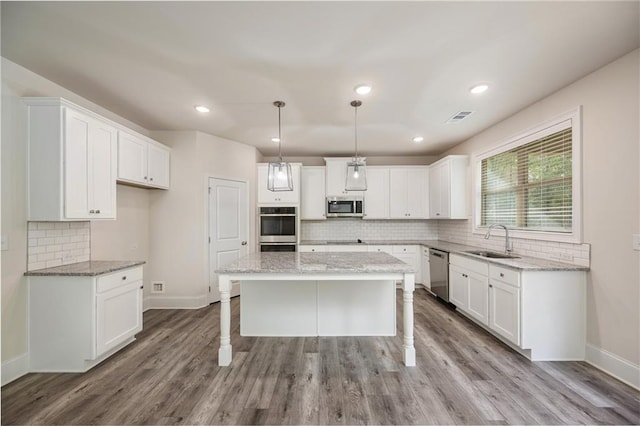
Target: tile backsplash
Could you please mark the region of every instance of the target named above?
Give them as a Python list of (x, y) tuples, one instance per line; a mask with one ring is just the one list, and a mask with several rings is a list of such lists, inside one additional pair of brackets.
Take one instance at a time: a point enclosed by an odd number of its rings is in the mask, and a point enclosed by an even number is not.
[[(513, 253), (527, 256), (583, 266), (590, 266), (590, 244), (581, 244), (535, 240), (516, 238), (510, 238), (513, 244)], [(438, 239), (451, 242), (484, 248), (496, 251), (504, 251), (504, 236), (496, 234), (485, 240), (483, 234), (472, 234), (472, 220), (439, 220), (438, 225)]]
[(29, 271), (90, 260), (90, 221), (81, 222), (29, 222), (27, 233), (28, 242), (27, 257), (27, 270)]
[(412, 240), (437, 239), (437, 225), (436, 221), (402, 220), (370, 220), (341, 218), (318, 221), (301, 221), (301, 240), (331, 240), (340, 241), (361, 239), (365, 241), (370, 240)]

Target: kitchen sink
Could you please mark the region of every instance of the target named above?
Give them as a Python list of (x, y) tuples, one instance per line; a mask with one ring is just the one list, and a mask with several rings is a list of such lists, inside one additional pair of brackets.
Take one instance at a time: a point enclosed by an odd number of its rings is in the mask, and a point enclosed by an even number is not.
[(519, 256), (516, 256), (497, 252), (478, 250), (473, 250), (472, 251), (468, 251), (464, 252), (467, 253), (483, 257), (489, 258), (506, 259), (510, 259), (519, 258)]

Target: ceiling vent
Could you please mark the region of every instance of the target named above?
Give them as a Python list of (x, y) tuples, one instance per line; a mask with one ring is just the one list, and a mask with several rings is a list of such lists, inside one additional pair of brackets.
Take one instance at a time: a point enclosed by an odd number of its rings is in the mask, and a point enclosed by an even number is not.
[(455, 114), (446, 121), (447, 124), (452, 124), (457, 123), (461, 121), (466, 118), (474, 112), (472, 111), (461, 111)]

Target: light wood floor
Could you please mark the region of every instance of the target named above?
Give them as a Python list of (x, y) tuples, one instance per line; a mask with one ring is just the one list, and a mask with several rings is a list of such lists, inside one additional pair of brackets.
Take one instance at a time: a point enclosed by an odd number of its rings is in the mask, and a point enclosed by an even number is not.
[[(198, 310), (152, 310), (144, 314), (144, 330), (135, 342), (102, 364), (84, 374), (30, 374), (2, 388), (2, 424), (530, 424), (640, 424), (640, 393), (582, 362), (557, 362), (531, 363), (418, 288), (415, 294), (415, 329), (418, 367), (403, 367), (401, 360), (401, 331), (393, 338), (251, 338), (239, 336), (239, 298), (232, 299), (232, 340), (234, 359), (231, 367), (217, 367), (219, 304)], [(398, 305), (399, 326), (401, 309)]]

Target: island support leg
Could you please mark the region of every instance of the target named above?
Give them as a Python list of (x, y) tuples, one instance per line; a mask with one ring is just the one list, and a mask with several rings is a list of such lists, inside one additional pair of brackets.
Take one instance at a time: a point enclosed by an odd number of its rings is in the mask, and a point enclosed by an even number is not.
[(230, 301), (231, 281), (229, 275), (219, 275), (219, 288), (221, 301), (220, 304), (220, 346), (218, 354), (218, 366), (229, 366), (232, 360), (232, 350), (230, 334)]
[(403, 282), (403, 329), (404, 333), (403, 352), (403, 359), (405, 366), (416, 366), (416, 357), (415, 353), (413, 332), (414, 326), (413, 299), (413, 294), (415, 286), (415, 278), (414, 274), (405, 274)]

